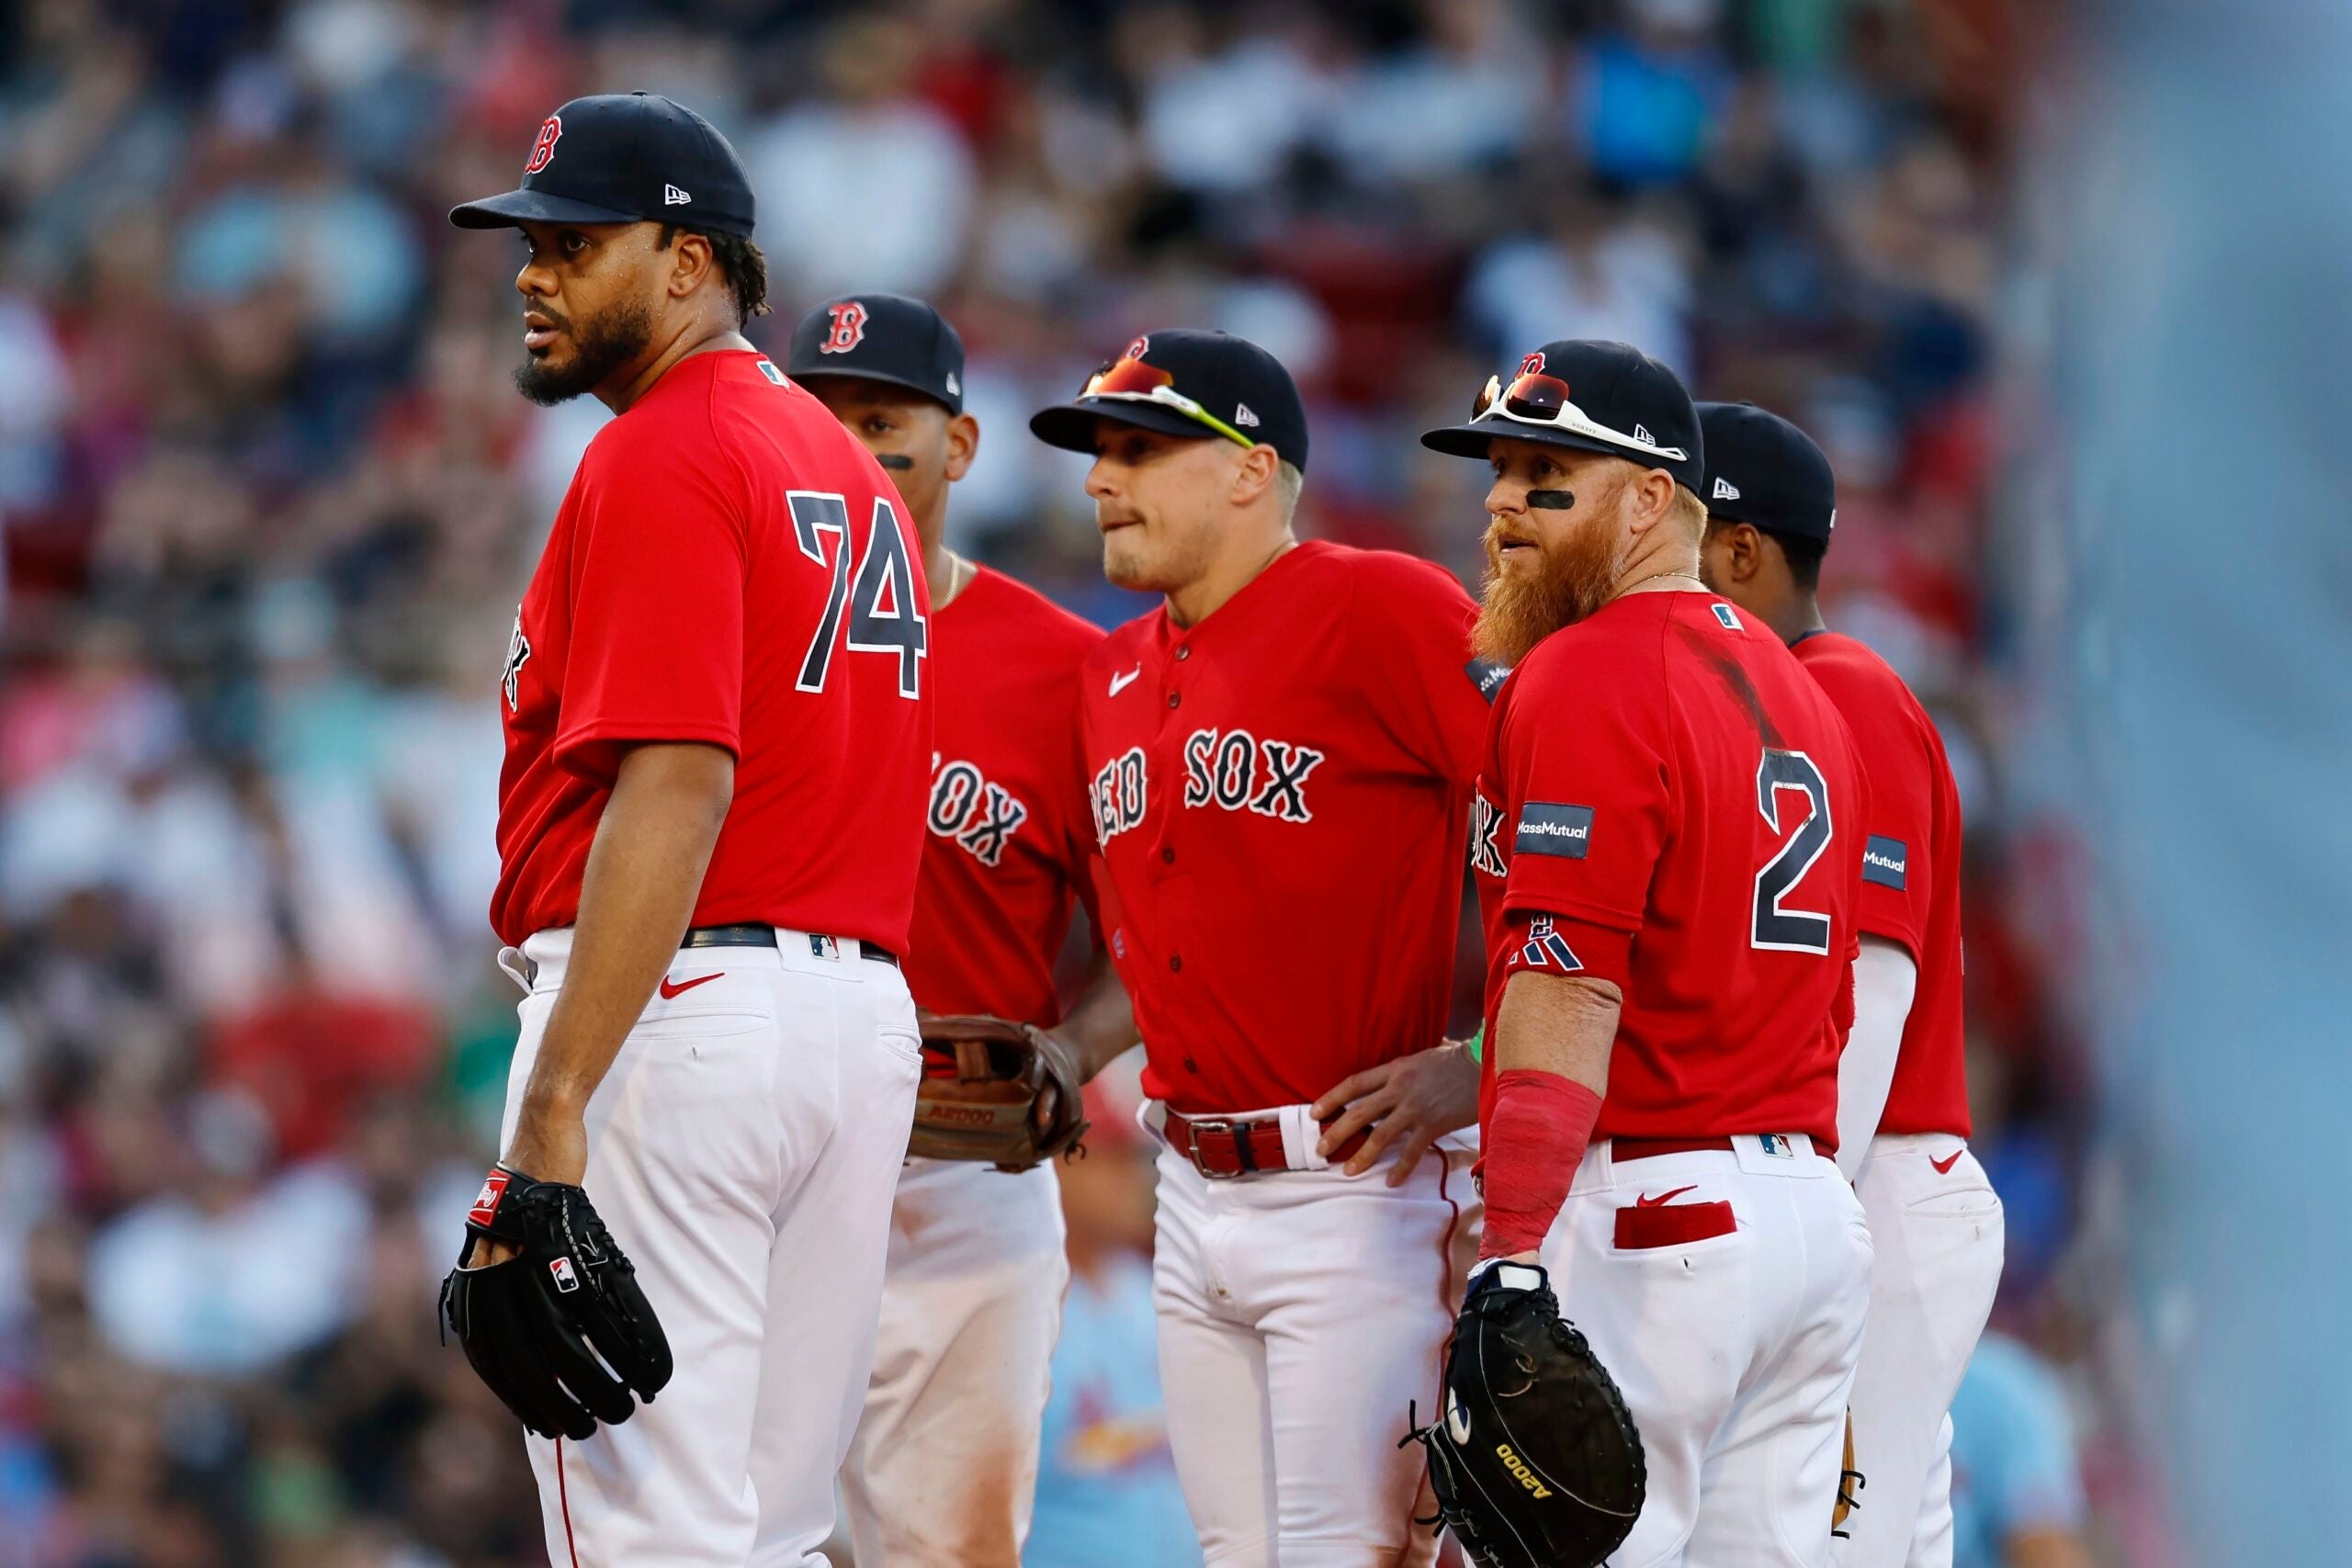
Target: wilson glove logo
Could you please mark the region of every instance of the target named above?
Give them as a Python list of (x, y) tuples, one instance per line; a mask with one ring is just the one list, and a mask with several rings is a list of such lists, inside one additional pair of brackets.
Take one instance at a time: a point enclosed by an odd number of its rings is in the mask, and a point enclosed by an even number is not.
[(1540, 1500), (1551, 1498), (1552, 1493), (1519, 1457), (1508, 1443), (1497, 1444), (1495, 1451), (1510, 1473), (1534, 1497)]

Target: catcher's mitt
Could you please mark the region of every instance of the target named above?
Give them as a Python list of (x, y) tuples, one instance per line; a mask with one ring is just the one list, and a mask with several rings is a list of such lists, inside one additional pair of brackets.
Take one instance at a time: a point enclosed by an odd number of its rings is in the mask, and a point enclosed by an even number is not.
[[(456, 1333), (478, 1375), (529, 1428), (544, 1437), (589, 1438), (599, 1421), (616, 1425), (633, 1414), (632, 1392), (650, 1403), (674, 1370), (667, 1337), (624, 1257), (581, 1187), (537, 1181), (501, 1164), (492, 1169), (469, 1215), (458, 1267), (446, 1278), (439, 1301), (446, 1331)], [(478, 1238), (486, 1236), (521, 1248), (515, 1257), (477, 1269), (466, 1266)]]
[(908, 1153), (931, 1158), (987, 1162), (1008, 1173), (1024, 1170), (1077, 1146), (1088, 1125), (1082, 1113), (1080, 1066), (1063, 1041), (1034, 1026), (986, 1015), (925, 1015), (920, 1020), (925, 1060)]
[(1543, 1268), (1502, 1262), (1488, 1269), (1473, 1283), (1449, 1345), (1441, 1418), (1402, 1439), (1424, 1443), (1438, 1511), (1435, 1522), (1451, 1530), (1471, 1561), (1485, 1568), (1595, 1568), (1626, 1539), (1644, 1503), (1646, 1468), (1639, 1433), (1617, 1387), (1580, 1332), (1563, 1320)]

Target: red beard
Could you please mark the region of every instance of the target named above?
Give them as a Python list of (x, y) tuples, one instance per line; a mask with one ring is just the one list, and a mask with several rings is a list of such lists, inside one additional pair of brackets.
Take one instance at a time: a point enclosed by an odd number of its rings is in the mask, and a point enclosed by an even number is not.
[(1591, 615), (1613, 597), (1619, 574), (1611, 525), (1596, 514), (1552, 547), (1540, 547), (1536, 570), (1503, 573), (1496, 524), (1485, 536), (1488, 565), (1483, 582), (1481, 613), (1473, 632), (1473, 649), (1480, 658), (1506, 665), (1517, 665), (1546, 635)]

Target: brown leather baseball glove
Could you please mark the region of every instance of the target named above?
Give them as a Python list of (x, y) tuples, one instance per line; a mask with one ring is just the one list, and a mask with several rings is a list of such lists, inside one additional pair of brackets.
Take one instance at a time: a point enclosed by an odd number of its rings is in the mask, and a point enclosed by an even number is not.
[(925, 1059), (908, 1153), (931, 1158), (987, 1162), (1006, 1172), (1020, 1172), (1078, 1146), (1088, 1126), (1082, 1112), (1080, 1066), (1063, 1041), (1033, 1026), (989, 1015), (924, 1015), (920, 1019)]

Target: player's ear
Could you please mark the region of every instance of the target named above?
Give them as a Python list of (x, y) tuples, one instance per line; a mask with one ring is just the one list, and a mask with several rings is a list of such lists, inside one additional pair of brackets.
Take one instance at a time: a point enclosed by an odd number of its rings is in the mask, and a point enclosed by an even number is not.
[(697, 233), (679, 230), (673, 237), (670, 247), (670, 265), (667, 280), (667, 293), (671, 299), (682, 299), (691, 294), (699, 284), (714, 272), (714, 258), (707, 237)]
[(967, 472), (977, 455), (980, 437), (980, 427), (976, 418), (967, 412), (952, 415), (946, 425), (946, 446), (945, 477), (951, 482), (960, 480)]
[(1664, 470), (1654, 468), (1639, 471), (1627, 481), (1633, 501), (1630, 523), (1632, 532), (1637, 537), (1668, 524), (1673, 515), (1676, 487), (1673, 478)]
[(1236, 468), (1231, 499), (1236, 505), (1250, 505), (1273, 488), (1280, 462), (1278, 455), (1272, 446), (1261, 444), (1241, 451)]

